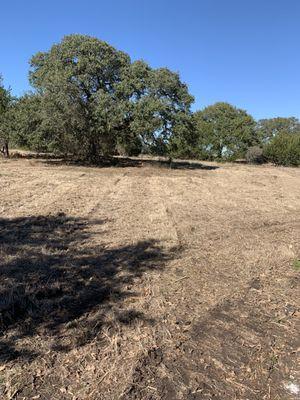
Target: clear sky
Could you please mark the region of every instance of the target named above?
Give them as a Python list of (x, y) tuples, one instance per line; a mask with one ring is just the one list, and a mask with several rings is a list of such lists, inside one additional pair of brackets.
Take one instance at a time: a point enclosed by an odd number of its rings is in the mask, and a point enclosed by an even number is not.
[(28, 78), (28, 60), (35, 52), (46, 50), (66, 34), (79, 33), (95, 36), (128, 53), (134, 59), (144, 59), (154, 67), (165, 66), (180, 73), (182, 80), (186, 82), (195, 98), (194, 110), (219, 101), (227, 101), (248, 111), (256, 118), (279, 116), (295, 116), (300, 118), (300, 0), (120, 0), (2, 0), (0, 8), (0, 69), (6, 85), (10, 85), (14, 93), (18, 95), (29, 89)]

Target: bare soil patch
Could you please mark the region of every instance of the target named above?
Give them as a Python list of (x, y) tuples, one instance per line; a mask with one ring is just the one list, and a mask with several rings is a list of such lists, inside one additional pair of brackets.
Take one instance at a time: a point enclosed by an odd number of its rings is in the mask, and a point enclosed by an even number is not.
[(0, 399), (93, 399), (163, 399), (167, 400), (186, 399), (298, 399), (300, 394), (299, 349), (299, 271), (295, 266), (300, 254), (300, 169), (230, 164), (175, 162), (171, 166), (162, 160), (136, 159), (119, 160), (115, 167), (100, 168), (69, 164), (59, 159), (32, 158), (0, 160)]

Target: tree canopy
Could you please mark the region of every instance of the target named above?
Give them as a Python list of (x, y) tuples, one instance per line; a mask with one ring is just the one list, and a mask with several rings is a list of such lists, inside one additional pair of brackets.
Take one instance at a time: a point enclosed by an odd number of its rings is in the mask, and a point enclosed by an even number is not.
[(300, 133), (300, 122), (297, 118), (293, 117), (286, 118), (280, 117), (275, 117), (277, 118), (263, 119), (259, 120), (257, 124), (257, 131), (260, 138), (262, 142), (267, 143), (276, 136), (282, 133)]
[(235, 158), (244, 154), (247, 148), (257, 143), (257, 139), (255, 129), (255, 121), (246, 111), (237, 108), (227, 103), (219, 102), (195, 113), (195, 118), (196, 130), (199, 136), (199, 143), (202, 147), (202, 152), (206, 152), (210, 158)]
[(91, 159), (114, 152), (118, 143), (121, 144), (140, 137), (146, 145), (155, 146), (158, 141), (166, 141), (170, 136), (177, 120), (176, 115), (180, 112), (188, 113), (193, 98), (188, 92), (187, 86), (181, 82), (179, 76), (165, 68), (152, 69), (143, 61), (132, 62), (127, 54), (96, 38), (82, 35), (71, 35), (63, 38), (62, 42), (52, 46), (49, 52), (38, 53), (31, 59), (30, 82), (40, 96), (43, 110), (43, 128), (52, 132), (53, 140), (59, 150), (72, 152)]

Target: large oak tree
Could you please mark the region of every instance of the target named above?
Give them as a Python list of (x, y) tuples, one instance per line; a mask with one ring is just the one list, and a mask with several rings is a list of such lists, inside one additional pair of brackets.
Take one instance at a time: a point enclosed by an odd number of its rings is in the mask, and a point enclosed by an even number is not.
[(30, 81), (41, 100), (41, 113), (43, 120), (43, 128), (52, 134), (52, 142), (61, 151), (73, 153), (95, 161), (99, 156), (114, 153), (118, 144), (125, 144), (140, 138), (146, 146), (154, 147), (159, 143), (166, 143), (179, 121), (177, 117), (178, 113), (189, 113), (193, 98), (189, 95), (187, 86), (181, 82), (179, 76), (165, 68), (152, 70), (145, 62), (139, 61), (132, 62), (127, 54), (96, 38), (82, 35), (71, 35), (63, 38), (61, 42), (52, 46), (48, 52), (37, 53), (31, 60)]
[(207, 152), (207, 158), (232, 159), (243, 156), (248, 147), (255, 145), (258, 141), (255, 129), (255, 120), (245, 111), (223, 102), (218, 102), (195, 113), (195, 119), (196, 129), (199, 139), (199, 145), (202, 146), (202, 152)]

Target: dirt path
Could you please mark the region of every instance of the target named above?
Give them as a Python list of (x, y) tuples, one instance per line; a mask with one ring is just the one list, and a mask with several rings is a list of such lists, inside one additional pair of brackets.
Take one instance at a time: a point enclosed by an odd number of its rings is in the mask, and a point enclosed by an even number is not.
[(299, 170), (266, 166), (221, 165), (218, 169), (173, 170), (146, 166), (139, 168), (89, 168), (51, 165), (39, 161), (13, 160), (0, 163), (0, 201), (1, 277), (3, 332), (0, 374), (4, 399), (222, 399), (297, 399), (300, 381), (297, 359), (299, 355), (299, 272), (291, 266), (300, 253), (300, 184)]

